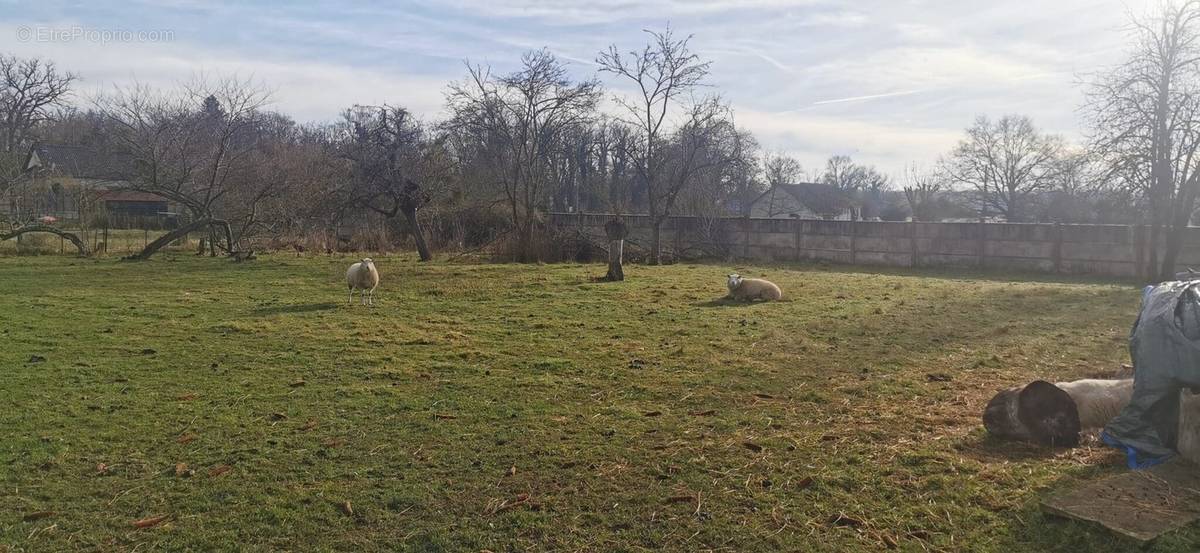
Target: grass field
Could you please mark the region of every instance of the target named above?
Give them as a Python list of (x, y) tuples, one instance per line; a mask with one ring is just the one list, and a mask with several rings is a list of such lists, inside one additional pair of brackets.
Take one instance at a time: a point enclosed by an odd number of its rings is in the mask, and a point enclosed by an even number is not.
[[(1063, 379), (1110, 373), (1126, 360), (1125, 339), (1139, 296), (1133, 285), (813, 267), (631, 266), (625, 283), (592, 283), (602, 266), (418, 264), (393, 257), (377, 261), (384, 280), (375, 309), (347, 305), (341, 278), (349, 258), (272, 256), (248, 264), (179, 255), (140, 264), (55, 257), (0, 258), (0, 551), (303, 550), (382, 551), (831, 551), (895, 549), (906, 551), (1128, 551), (1131, 546), (1089, 526), (1043, 516), (1036, 501), (1053, 490), (1121, 469), (1119, 455), (1092, 442), (1072, 451), (1016, 445), (987, 439), (978, 420), (983, 404), (997, 389), (1039, 378)], [(789, 302), (735, 306), (722, 302), (724, 274), (733, 270), (778, 281)], [(1200, 530), (1190, 529), (1162, 538), (1154, 551), (1196, 551)]]

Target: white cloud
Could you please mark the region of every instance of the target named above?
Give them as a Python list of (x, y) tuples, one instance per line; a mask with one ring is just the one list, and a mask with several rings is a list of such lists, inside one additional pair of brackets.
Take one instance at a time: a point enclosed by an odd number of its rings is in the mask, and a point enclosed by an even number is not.
[[(1140, 13), (1158, 0), (1061, 0), (1051, 3), (1034, 0), (981, 3), (952, 0), (655, 0), (550, 1), (546, 0), (418, 0), (406, 5), (347, 5), (329, 0), (273, 6), (218, 6), (186, 0), (141, 5), (80, 8), (48, 0), (16, 11), (0, 29), (0, 51), (48, 58), (83, 75), (86, 92), (134, 79), (160, 87), (187, 80), (198, 72), (249, 75), (275, 89), (275, 106), (301, 119), (330, 119), (350, 103), (398, 102), (429, 118), (439, 114), (446, 83), (465, 74), (460, 60), (494, 65), (499, 73), (512, 70), (524, 50), (546, 47), (568, 62), (577, 79), (593, 76), (595, 53), (612, 43), (627, 51), (646, 43), (642, 28), (660, 29), (669, 22), (679, 35), (694, 34), (692, 49), (713, 62), (710, 92), (721, 92), (768, 150), (783, 147), (803, 154), (810, 165), (834, 153), (850, 153), (894, 171), (911, 161), (930, 161), (948, 149), (977, 114), (1026, 113), (1045, 129), (1077, 139), (1082, 131), (1075, 110), (1083, 101), (1076, 77), (1119, 60), (1127, 38), (1122, 32), (1127, 10)], [(22, 43), (13, 39), (17, 25), (28, 24), (175, 29), (177, 42), (138, 44)], [(628, 85), (602, 74), (615, 93)]]
[[(443, 95), (448, 79), (444, 76), (424, 76), (334, 64), (320, 61), (262, 59), (216, 49), (173, 43), (109, 43), (101, 47), (85, 42), (48, 43), (0, 43), (0, 48), (21, 56), (39, 56), (56, 61), (61, 68), (79, 73), (82, 79), (78, 101), (86, 106), (87, 99), (114, 86), (127, 86), (135, 82), (154, 87), (169, 88), (191, 80), (201, 74), (248, 78), (273, 90), (271, 108), (285, 112), (300, 120), (327, 120), (335, 118), (340, 110), (355, 103), (372, 104), (387, 102), (402, 105), (427, 116), (436, 116), (442, 109)], [(0, 36), (14, 36), (15, 26), (0, 26)], [(69, 28), (70, 23), (62, 23), (63, 28)]]
[(738, 124), (753, 131), (760, 142), (796, 156), (808, 170), (820, 169), (828, 157), (835, 154), (851, 155), (858, 161), (877, 165), (885, 171), (898, 175), (906, 163), (930, 159), (930, 152), (944, 152), (954, 147), (962, 133), (956, 129), (918, 127), (913, 125), (872, 123), (855, 121), (809, 113), (765, 112), (749, 109), (739, 109), (736, 116)]

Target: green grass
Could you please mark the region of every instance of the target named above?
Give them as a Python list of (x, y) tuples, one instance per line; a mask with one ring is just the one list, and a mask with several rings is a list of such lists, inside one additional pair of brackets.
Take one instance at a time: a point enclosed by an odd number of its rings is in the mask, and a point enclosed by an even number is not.
[[(1110, 372), (1127, 359), (1124, 341), (1139, 295), (1132, 285), (812, 267), (631, 266), (625, 283), (592, 283), (602, 266), (421, 264), (390, 257), (378, 261), (383, 280), (376, 309), (347, 305), (341, 278), (350, 258), (272, 256), (247, 264), (181, 255), (139, 264), (54, 257), (0, 258), (0, 544), (0, 551), (299, 550), (386, 551), (846, 551), (894, 547), (907, 551), (1127, 551), (1131, 546), (1095, 528), (1042, 516), (1036, 502), (1047, 493), (1121, 469), (1120, 456), (1091, 442), (1076, 450), (1056, 450), (991, 441), (978, 423), (982, 406), (997, 389), (1038, 378), (1072, 378)], [(790, 301), (746, 306), (717, 302), (730, 269), (779, 282)], [(1195, 551), (1200, 532), (1192, 528), (1160, 539), (1158, 551)], [(131, 522), (165, 514), (166, 522), (138, 531)]]

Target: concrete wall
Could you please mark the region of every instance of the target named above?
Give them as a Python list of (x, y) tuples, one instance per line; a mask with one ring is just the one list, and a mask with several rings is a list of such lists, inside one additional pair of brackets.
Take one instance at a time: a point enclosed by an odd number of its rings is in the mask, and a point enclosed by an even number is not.
[[(662, 243), (665, 250), (681, 258), (738, 258), (767, 261), (825, 260), (840, 263), (898, 266), (952, 266), (1137, 277), (1137, 268), (1145, 264), (1149, 232), (1143, 227), (1120, 225), (1068, 225), (1046, 224), (874, 222), (784, 219), (671, 217), (663, 225)], [(599, 243), (605, 243), (603, 225), (611, 216), (603, 214), (551, 214), (551, 223), (562, 230), (574, 229)], [(1178, 261), (1179, 271), (1191, 266), (1200, 270), (1200, 227), (1188, 229)], [(632, 248), (645, 248), (650, 244), (651, 222), (648, 216), (625, 216)]]

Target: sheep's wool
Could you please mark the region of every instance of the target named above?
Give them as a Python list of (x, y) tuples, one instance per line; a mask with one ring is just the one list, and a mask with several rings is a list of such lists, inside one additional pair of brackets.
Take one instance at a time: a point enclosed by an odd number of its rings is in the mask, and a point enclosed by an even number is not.
[(354, 264), (347, 270), (346, 279), (350, 294), (350, 301), (353, 302), (353, 294), (356, 289), (361, 291), (364, 304), (373, 304), (373, 294), (375, 289), (379, 283), (379, 274), (371, 258), (364, 258), (363, 260)]
[(1055, 385), (1065, 391), (1074, 401), (1078, 410), (1081, 428), (1086, 429), (1101, 428), (1117, 415), (1130, 400), (1133, 390), (1133, 379), (1117, 380), (1085, 379), (1069, 382), (1060, 382)]
[(731, 274), (728, 279), (729, 296), (735, 299), (744, 300), (760, 299), (769, 301), (782, 299), (782, 293), (779, 287), (769, 281), (762, 279), (744, 278), (736, 274)]

